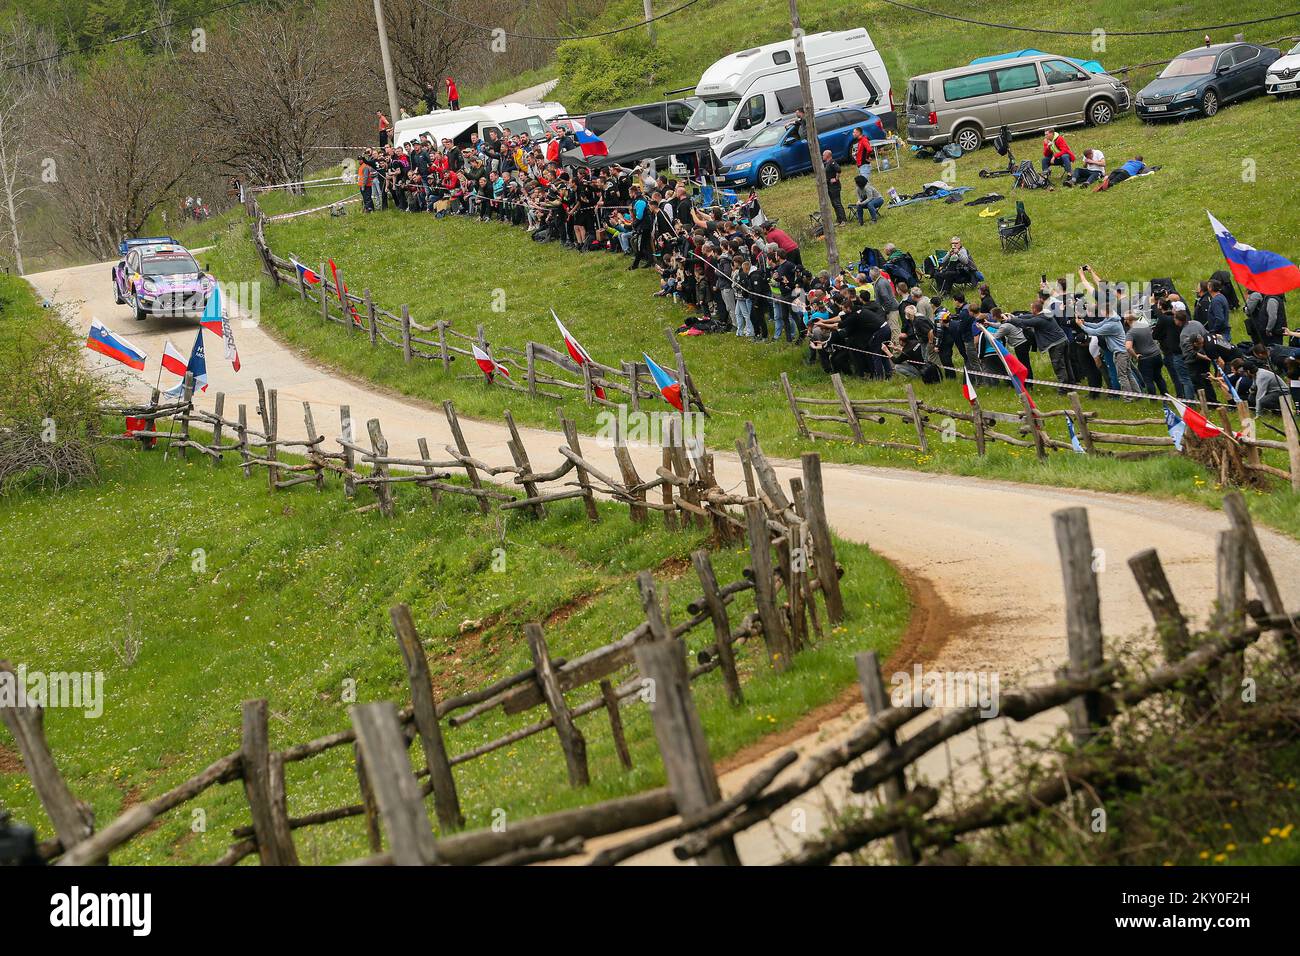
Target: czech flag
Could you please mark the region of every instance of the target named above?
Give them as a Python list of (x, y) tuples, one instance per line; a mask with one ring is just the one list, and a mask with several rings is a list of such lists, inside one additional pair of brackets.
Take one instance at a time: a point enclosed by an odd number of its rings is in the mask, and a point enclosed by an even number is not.
[(968, 402), (973, 406), (977, 400), (977, 396), (976, 389), (970, 377), (968, 369), (963, 371), (965, 376), (962, 388), (962, 393)]
[(188, 370), (188, 366), (183, 357), (168, 339), (165, 343), (164, 352), (161, 361), (162, 367), (173, 374), (183, 377)]
[(147, 355), (125, 339), (105, 327), (98, 319), (93, 319), (91, 325), (86, 343), (86, 347), (139, 371), (143, 371)]
[[(1223, 430), (1206, 419), (1200, 412), (1190, 408), (1178, 400), (1170, 398), (1169, 402), (1173, 407), (1174, 412), (1181, 421), (1183, 425), (1199, 438), (1204, 439), (1224, 434)], [(1180, 447), (1180, 443), (1177, 438), (1175, 444)], [(1171, 437), (1173, 433), (1171, 428)]]
[(1300, 287), (1300, 268), (1279, 254), (1254, 248), (1235, 239), (1225, 226), (1206, 210), (1207, 214), (1224, 256), (1235, 279), (1245, 288), (1267, 295), (1281, 295)]
[(679, 411), (684, 411), (681, 389), (681, 385), (647, 355), (643, 354), (647, 367), (656, 386), (665, 400)]
[(321, 282), (321, 276), (313, 270), (301, 263), (295, 258), (291, 257), (291, 261), (303, 282), (312, 285), (319, 285)]
[(599, 137), (584, 128), (578, 128), (573, 131), (575, 139), (584, 157), (597, 156), (608, 156), (608, 149), (606, 143)]
[(485, 351), (475, 344), (471, 348), (476, 362), (485, 375), (488, 381), (492, 383), (495, 373), (500, 373), (510, 379), (510, 372), (506, 367), (497, 362)]
[[(581, 366), (586, 365), (594, 367), (594, 363), (586, 349), (571, 335), (552, 309), (552, 315), (562, 336), (567, 351), (574, 362)], [(603, 388), (595, 384), (594, 389), (595, 396), (603, 400), (607, 397)]]
[[(208, 379), (203, 338), (203, 327), (199, 328), (187, 366), (187, 371), (193, 374), (195, 390), (199, 392), (205, 391), (208, 386)], [(170, 397), (181, 397), (184, 392), (184, 381), (162, 393)]]
[(228, 318), (225, 314), (219, 285), (215, 285), (205, 305), (205, 309), (200, 321), (201, 327), (222, 337), (225, 345), (225, 357), (230, 361), (235, 372), (239, 371), (241, 366), (233, 335), (233, 331)]

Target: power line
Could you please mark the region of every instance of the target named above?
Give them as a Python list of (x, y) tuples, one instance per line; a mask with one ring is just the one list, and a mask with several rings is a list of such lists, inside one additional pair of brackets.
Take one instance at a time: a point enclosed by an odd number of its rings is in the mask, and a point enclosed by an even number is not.
[(500, 27), (481, 24), (452, 13), (426, 0), (418, 0), (422, 5), (447, 18), (483, 32), (518, 39), (560, 42), (605, 37), (641, 28), (650, 23), (667, 18), (699, 2), (699, 0), (689, 0), (674, 8), (650, 18), (640, 20), (634, 24), (594, 33), (563, 36), (553, 36), (516, 33), (504, 30)]
[(162, 29), (202, 19), (221, 12), (248, 4), (254, 0), (232, 0), (234, 1), (211, 9), (202, 13), (172, 20), (129, 34), (106, 40), (98, 41), (76, 49), (59, 51), (57, 53), (23, 62), (9, 64), (4, 67), (6, 72), (89, 52), (96, 49), (141, 38)]
[[(1091, 37), (1097, 34), (1095, 30), (1083, 31), (1066, 30), (983, 21), (952, 14), (941, 13), (897, 0), (881, 0), (886, 4), (928, 16), (967, 24), (1006, 30), (1057, 35)], [(1205, 26), (1198, 26), (1142, 31), (1112, 31), (1100, 28), (1105, 35), (1111, 37), (1156, 36), (1173, 35), (1187, 33), (1205, 33), (1237, 27), (1260, 24), (1300, 16), (1300, 10), (1253, 19)]]

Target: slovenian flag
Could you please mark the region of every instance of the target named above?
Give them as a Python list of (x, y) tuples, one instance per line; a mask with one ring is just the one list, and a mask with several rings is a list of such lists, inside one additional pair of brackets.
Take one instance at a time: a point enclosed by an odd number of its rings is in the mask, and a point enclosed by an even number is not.
[(86, 347), (139, 371), (143, 371), (147, 357), (145, 353), (125, 339), (105, 327), (98, 319), (93, 319), (86, 342)]
[(998, 339), (982, 324), (976, 324), (980, 331), (999, 357), (1016, 391), (1024, 397), (1031, 409), (1037, 409), (1026, 387), (1029, 371), (1019, 359)]
[(643, 354), (647, 367), (654, 382), (663, 397), (668, 403), (679, 411), (685, 412), (681, 391), (681, 385), (647, 355)]
[(214, 285), (212, 292), (207, 301), (200, 322), (201, 327), (222, 337), (225, 345), (225, 358), (231, 362), (234, 371), (238, 372), (241, 366), (229, 319), (225, 314), (219, 285)]
[(188, 370), (188, 366), (184, 358), (168, 339), (165, 343), (164, 352), (161, 361), (162, 367), (176, 375), (183, 377)]
[[(1183, 425), (1199, 438), (1205, 439), (1224, 434), (1223, 430), (1206, 419), (1200, 412), (1190, 408), (1176, 399), (1170, 398), (1169, 402), (1173, 407), (1174, 412), (1181, 421)], [(1175, 441), (1175, 445), (1181, 448), (1181, 435)], [(1171, 428), (1171, 438), (1173, 433)]]
[(1245, 288), (1267, 295), (1281, 295), (1300, 287), (1300, 267), (1277, 253), (1256, 249), (1235, 239), (1225, 226), (1206, 210), (1224, 256), (1235, 279)]
[[(581, 366), (586, 365), (594, 368), (594, 363), (587, 351), (569, 332), (552, 309), (552, 315), (561, 334), (567, 351), (574, 362)], [(603, 400), (607, 397), (604, 388), (599, 385), (594, 385), (595, 396)]]
[(608, 155), (608, 149), (606, 144), (602, 139), (585, 128), (576, 128), (574, 132), (575, 139), (584, 157)]
[(962, 393), (968, 402), (973, 406), (977, 400), (977, 396), (976, 389), (970, 377), (968, 369), (964, 369), (964, 383), (962, 387)]
[(1079, 439), (1070, 414), (1068, 412), (1064, 415), (1072, 449), (1077, 453), (1082, 454), (1087, 454)]
[(499, 372), (506, 377), (510, 378), (510, 372), (505, 366), (498, 363), (485, 351), (480, 349), (478, 345), (473, 345), (472, 349), (475, 360), (489, 382), (493, 380), (495, 374)]
[[(205, 391), (208, 386), (208, 380), (203, 339), (203, 327), (199, 328), (187, 365), (187, 371), (193, 374), (195, 390), (199, 392)], [(162, 393), (173, 398), (182, 396), (184, 392), (184, 381)]]
[(304, 283), (313, 285), (317, 285), (321, 283), (321, 279), (320, 275), (300, 262), (295, 258), (291, 257), (291, 261), (297, 271), (299, 276)]

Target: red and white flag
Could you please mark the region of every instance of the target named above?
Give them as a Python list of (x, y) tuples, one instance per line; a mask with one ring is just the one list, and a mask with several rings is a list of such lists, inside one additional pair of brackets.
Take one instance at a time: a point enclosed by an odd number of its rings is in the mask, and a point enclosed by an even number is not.
[[(553, 318), (562, 336), (567, 351), (574, 362), (581, 366), (585, 365), (590, 366), (594, 369), (594, 363), (590, 355), (584, 347), (572, 336), (552, 309)], [(605, 390), (599, 385), (594, 385), (594, 394), (603, 401), (606, 397)]]
[(183, 377), (188, 370), (187, 362), (181, 354), (168, 339), (165, 343), (164, 350), (161, 361), (162, 367), (176, 375)]
[(970, 377), (968, 370), (964, 370), (964, 383), (962, 387), (962, 394), (971, 405), (974, 405), (977, 399), (977, 395), (975, 387)]
[(486, 352), (476, 344), (471, 347), (476, 362), (487, 378), (490, 383), (497, 372), (509, 378), (511, 373), (505, 366), (498, 363)]
[(1170, 398), (1169, 400), (1178, 416), (1192, 433), (1199, 438), (1204, 439), (1224, 434), (1223, 430), (1206, 419), (1200, 412), (1190, 408), (1178, 400)]

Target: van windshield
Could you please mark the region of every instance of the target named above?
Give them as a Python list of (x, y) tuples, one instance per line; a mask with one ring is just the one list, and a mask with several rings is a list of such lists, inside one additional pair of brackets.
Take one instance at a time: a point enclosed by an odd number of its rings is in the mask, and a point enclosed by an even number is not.
[(737, 108), (740, 102), (739, 98), (704, 99), (695, 110), (686, 128), (694, 132), (704, 133), (716, 131), (725, 127)]

